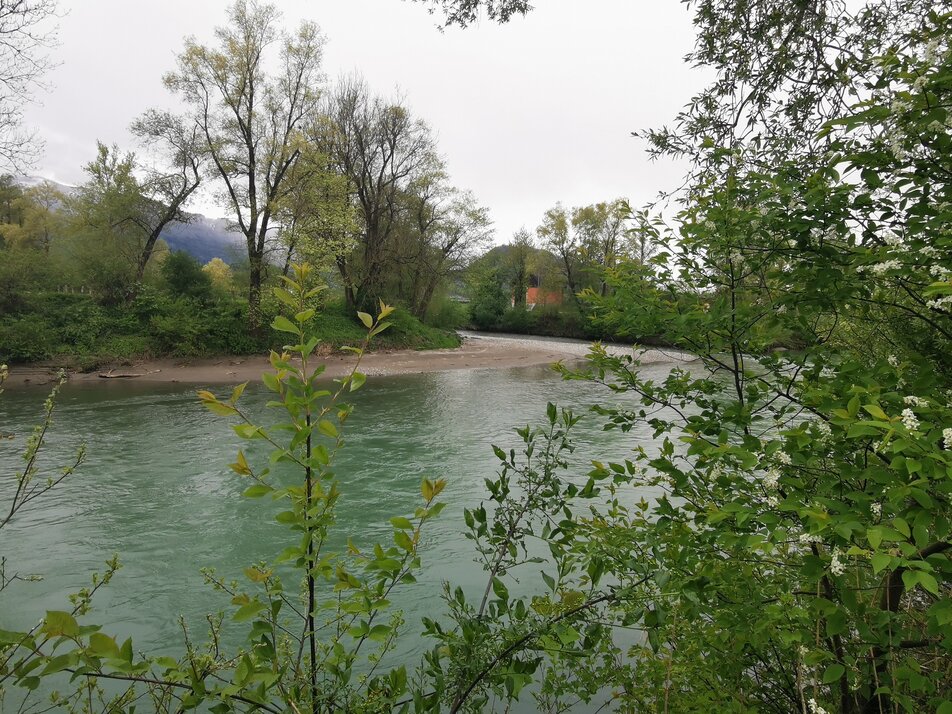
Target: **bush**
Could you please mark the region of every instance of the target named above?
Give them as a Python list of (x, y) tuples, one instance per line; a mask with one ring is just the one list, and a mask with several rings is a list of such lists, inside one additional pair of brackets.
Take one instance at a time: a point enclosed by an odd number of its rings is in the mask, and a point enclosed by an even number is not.
[(172, 302), (167, 313), (153, 316), (150, 321), (151, 335), (151, 342), (156, 352), (180, 356), (204, 355), (207, 351), (206, 341), (207, 325), (194, 303), (186, 299), (180, 299)]
[(466, 325), (469, 319), (469, 306), (446, 297), (440, 297), (433, 300), (427, 313), (425, 323), (436, 328), (448, 330), (456, 330)]

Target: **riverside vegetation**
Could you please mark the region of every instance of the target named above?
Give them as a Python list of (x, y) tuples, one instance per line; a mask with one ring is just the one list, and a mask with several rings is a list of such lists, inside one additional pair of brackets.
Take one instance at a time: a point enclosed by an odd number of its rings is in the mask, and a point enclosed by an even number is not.
[[(597, 407), (591, 417), (622, 433), (648, 423), (657, 437), (620, 462), (595, 461), (587, 475), (565, 473), (577, 414), (551, 405), (540, 428), (522, 428), (523, 453), (498, 451), (499, 475), (487, 483), (486, 502), (463, 512), (487, 581), (475, 598), (448, 582), (444, 596), (447, 613), (421, 623), (433, 645), (418, 662), (392, 664), (379, 657), (406, 626), (391, 608), (423, 564), (422, 533), (439, 511), (443, 482), (425, 480), (414, 518), (393, 517), (392, 541), (329, 555), (323, 549), (336, 501), (347, 493), (330, 468), (348, 417), (343, 397), (364, 382), (357, 369), (330, 393), (312, 379), (314, 289), (302, 267), (277, 297), (289, 312), (272, 323), (295, 343), (271, 359), (275, 371), (264, 378), (286, 420), (276, 431), (243, 420), (238, 389), (227, 399), (201, 394), (209, 408), (237, 420), (237, 435), (273, 448), (268, 467), (238, 456), (232, 468), (249, 481), (247, 496), (275, 500), (291, 536), (280, 562), (250, 566), (240, 586), (209, 576), (233, 601), (231, 617), (250, 622), (247, 645), (239, 652), (219, 652), (213, 629), (206, 648), (188, 642), (181, 658), (143, 658), (82, 616), (116, 564), (74, 598), (74, 610), (50, 612), (31, 632), (0, 633), (0, 682), (18, 697), (48, 677), (74, 681), (62, 700), (79, 709), (129, 710), (137, 700), (162, 711), (209, 705), (217, 711), (479, 711), (531, 696), (540, 711), (566, 711), (581, 702), (630, 712), (952, 712), (952, 406), (952, 321), (952, 8), (929, 1), (871, 2), (855, 10), (834, 3), (692, 2), (699, 39), (691, 60), (715, 68), (718, 80), (693, 99), (670, 127), (646, 135), (654, 152), (690, 158), (691, 169), (674, 218), (645, 221), (642, 227), (660, 249), (646, 261), (625, 260), (605, 270), (605, 283), (580, 292), (595, 322), (635, 336), (663, 324), (670, 341), (700, 356), (703, 366), (647, 381), (634, 359), (613, 356), (595, 344), (587, 367), (561, 373), (627, 396), (627, 405)], [(33, 495), (56, 483), (30, 470), (48, 431), (43, 425), (28, 446), (28, 470), (17, 476), (17, 492)], [(448, 22), (469, 24), (480, 2), (445, 0)], [(501, 20), (528, 9), (524, 3), (504, 0), (488, 7)], [(368, 336), (383, 329), (390, 308), (381, 305), (377, 317), (361, 314)], [(794, 331), (804, 342), (795, 353), (770, 348)], [(651, 486), (653, 496), (632, 497), (634, 486)], [(514, 577), (532, 592), (513, 596)]]

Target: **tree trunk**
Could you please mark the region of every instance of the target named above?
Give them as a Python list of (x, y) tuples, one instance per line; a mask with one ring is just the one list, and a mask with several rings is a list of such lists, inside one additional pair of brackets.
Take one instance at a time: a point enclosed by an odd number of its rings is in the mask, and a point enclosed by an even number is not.
[(261, 255), (253, 255), (249, 257), (249, 267), (248, 320), (249, 330), (253, 335), (260, 336), (262, 329), (261, 296), (261, 289), (263, 273), (263, 263)]

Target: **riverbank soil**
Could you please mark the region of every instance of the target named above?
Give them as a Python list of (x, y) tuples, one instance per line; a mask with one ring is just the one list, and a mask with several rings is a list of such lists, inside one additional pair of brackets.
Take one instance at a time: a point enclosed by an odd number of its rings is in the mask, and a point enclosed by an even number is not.
[[(421, 351), (407, 350), (379, 351), (367, 353), (361, 360), (360, 370), (368, 375), (387, 375), (485, 368), (508, 368), (544, 365), (559, 362), (576, 362), (585, 358), (590, 343), (574, 340), (463, 332), (463, 345), (459, 348)], [(195, 359), (165, 359), (137, 361), (130, 365), (99, 369), (88, 373), (70, 373), (70, 381), (88, 382), (115, 379), (154, 382), (205, 384), (232, 384), (258, 380), (263, 372), (271, 368), (267, 355)], [(45, 383), (55, 379), (56, 370), (47, 365), (11, 366), (8, 385)], [(352, 353), (342, 352), (318, 358), (327, 365), (325, 374), (330, 377), (339, 377), (351, 372), (356, 358)], [(632, 353), (631, 348), (615, 345), (612, 351)], [(677, 360), (682, 356), (665, 354), (665, 359)]]

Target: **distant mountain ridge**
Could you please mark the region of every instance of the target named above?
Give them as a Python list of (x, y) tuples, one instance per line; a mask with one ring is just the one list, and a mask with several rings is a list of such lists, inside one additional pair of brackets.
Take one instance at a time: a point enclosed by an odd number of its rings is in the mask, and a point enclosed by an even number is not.
[[(186, 252), (204, 264), (216, 257), (229, 264), (234, 264), (242, 261), (246, 255), (246, 248), (243, 235), (231, 229), (231, 224), (227, 219), (211, 218), (199, 213), (192, 213), (187, 222), (173, 222), (162, 231), (160, 237), (169, 246), (170, 250)], [(34, 187), (44, 182), (54, 185), (59, 191), (68, 196), (73, 196), (78, 191), (78, 187), (35, 176), (21, 176), (16, 179), (17, 184), (25, 188)]]

